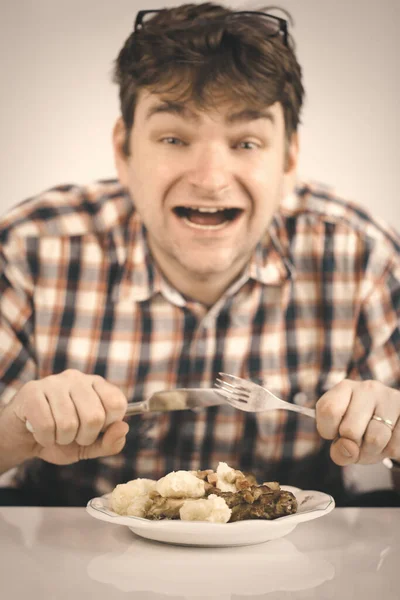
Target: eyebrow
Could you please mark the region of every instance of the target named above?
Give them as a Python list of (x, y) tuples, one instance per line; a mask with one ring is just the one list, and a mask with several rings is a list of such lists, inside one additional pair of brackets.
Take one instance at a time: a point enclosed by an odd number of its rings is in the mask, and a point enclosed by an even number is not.
[[(149, 120), (153, 116), (157, 114), (172, 114), (189, 120), (198, 123), (200, 120), (200, 116), (182, 103), (167, 101), (152, 106), (146, 111), (145, 120)], [(238, 112), (229, 114), (225, 119), (228, 124), (246, 123), (251, 121), (263, 119), (270, 121), (273, 125), (275, 122), (275, 118), (272, 112), (269, 109), (261, 110), (246, 108)]]
[(269, 109), (261, 110), (246, 108), (241, 111), (231, 114), (227, 116), (226, 121), (231, 124), (248, 122), (250, 121), (263, 119), (270, 121), (273, 125), (275, 122), (275, 118), (272, 112)]
[(174, 115), (188, 119), (192, 121), (198, 122), (200, 118), (196, 113), (191, 110), (186, 106), (180, 103), (174, 102), (167, 101), (154, 105), (149, 108), (146, 113), (145, 120), (149, 120), (152, 116), (165, 113)]

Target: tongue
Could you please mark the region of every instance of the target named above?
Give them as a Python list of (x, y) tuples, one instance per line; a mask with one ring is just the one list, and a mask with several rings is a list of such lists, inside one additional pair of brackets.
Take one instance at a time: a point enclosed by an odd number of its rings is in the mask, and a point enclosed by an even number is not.
[(200, 225), (204, 225), (213, 226), (219, 225), (226, 221), (226, 216), (224, 211), (220, 211), (213, 213), (206, 213), (195, 210), (190, 209), (188, 212), (187, 218), (193, 223)]

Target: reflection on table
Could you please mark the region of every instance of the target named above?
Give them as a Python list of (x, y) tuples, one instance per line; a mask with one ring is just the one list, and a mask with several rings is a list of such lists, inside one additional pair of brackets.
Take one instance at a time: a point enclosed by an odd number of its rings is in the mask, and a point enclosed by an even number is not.
[(90, 596), (95, 600), (129, 598), (144, 600), (195, 598), (230, 600), (273, 598), (277, 600), (291, 598), (362, 598), (367, 600), (378, 596), (390, 600), (398, 599), (400, 587), (400, 509), (341, 508), (320, 519), (301, 524), (287, 537), (256, 545), (227, 548), (205, 548), (174, 546), (146, 540), (136, 536), (128, 528), (101, 522), (91, 518), (83, 508), (64, 508), (0, 507), (0, 553), (2, 597), (18, 600), (29, 596), (60, 600)]

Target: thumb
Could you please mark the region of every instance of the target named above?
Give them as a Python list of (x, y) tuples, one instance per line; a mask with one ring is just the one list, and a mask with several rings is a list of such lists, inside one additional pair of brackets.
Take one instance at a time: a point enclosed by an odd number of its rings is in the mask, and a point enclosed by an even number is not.
[(359, 458), (360, 450), (359, 446), (352, 440), (344, 437), (340, 437), (332, 442), (330, 450), (330, 455), (333, 461), (340, 466), (344, 466), (352, 464), (357, 463)]
[(111, 424), (106, 430), (103, 435), (98, 438), (94, 443), (89, 446), (81, 448), (85, 456), (80, 456), (80, 459), (89, 459), (118, 454), (124, 447), (126, 440), (126, 436), (129, 430), (129, 427), (127, 423), (123, 421), (119, 421)]

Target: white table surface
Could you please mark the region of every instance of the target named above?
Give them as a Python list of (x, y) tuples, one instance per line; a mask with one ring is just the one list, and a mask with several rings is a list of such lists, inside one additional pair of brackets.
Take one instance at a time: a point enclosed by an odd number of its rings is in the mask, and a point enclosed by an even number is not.
[(126, 527), (106, 523), (94, 519), (80, 508), (0, 507), (0, 597), (5, 600), (35, 599), (52, 600), (117, 600), (121, 599), (158, 600), (179, 600), (188, 598), (230, 600), (265, 599), (327, 599), (398, 600), (400, 596), (400, 508), (337, 508), (330, 514), (310, 522), (299, 524), (293, 532), (283, 538), (257, 545), (231, 548), (202, 548), (174, 546), (146, 540), (136, 536)]

